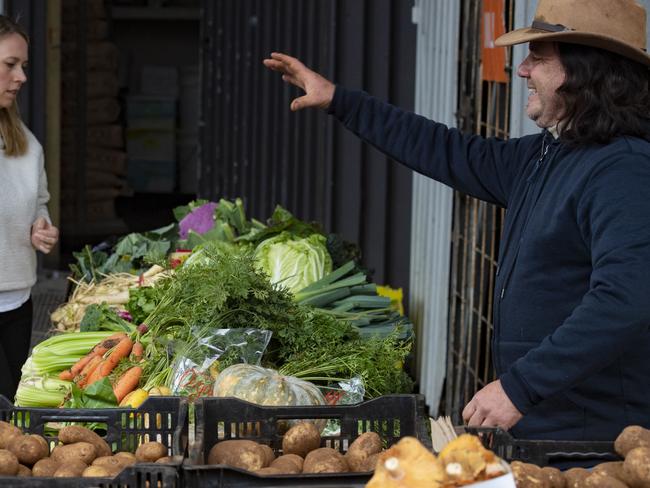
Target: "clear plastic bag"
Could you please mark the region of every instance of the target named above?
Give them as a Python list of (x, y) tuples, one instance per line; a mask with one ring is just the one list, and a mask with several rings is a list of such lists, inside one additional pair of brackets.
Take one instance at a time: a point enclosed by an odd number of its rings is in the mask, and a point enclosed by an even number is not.
[(255, 329), (203, 329), (195, 331), (196, 341), (190, 344), (184, 343), (176, 343), (174, 348), (176, 357), (173, 367), (172, 376), (169, 387), (174, 395), (187, 396), (191, 401), (200, 396), (211, 396), (215, 379), (222, 370), (231, 365), (241, 363), (259, 365), (262, 357), (271, 338), (272, 332), (267, 330)]
[[(347, 380), (341, 381), (335, 386), (320, 387), (328, 405), (351, 405), (363, 402), (365, 394), (365, 389), (362, 378), (358, 376)], [(329, 420), (322, 431), (322, 436), (340, 436), (340, 420)]]

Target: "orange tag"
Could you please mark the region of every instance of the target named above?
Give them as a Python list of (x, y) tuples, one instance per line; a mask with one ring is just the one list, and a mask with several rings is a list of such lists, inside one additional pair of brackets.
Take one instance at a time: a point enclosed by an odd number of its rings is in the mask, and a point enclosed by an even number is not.
[(509, 76), (506, 72), (506, 47), (495, 47), (494, 42), (497, 38), (505, 33), (505, 18), (504, 14), (505, 0), (483, 0), (483, 12), (481, 28), (481, 37), (482, 75), (482, 79), (486, 81), (493, 81), (507, 83), (509, 80)]

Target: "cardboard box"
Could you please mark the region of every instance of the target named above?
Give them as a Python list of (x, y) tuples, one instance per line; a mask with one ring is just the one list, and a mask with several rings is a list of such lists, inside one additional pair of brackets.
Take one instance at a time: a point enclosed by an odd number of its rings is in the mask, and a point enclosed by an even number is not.
[(176, 97), (160, 96), (135, 95), (127, 97), (127, 111), (126, 115), (128, 128), (139, 129), (156, 129), (175, 130), (176, 126), (177, 102)]
[(179, 93), (179, 74), (176, 66), (167, 66), (143, 65), (141, 70), (140, 87), (140, 92), (144, 95), (160, 95), (173, 97), (177, 97)]
[(138, 192), (153, 193), (169, 193), (174, 191), (176, 183), (176, 166), (174, 161), (152, 161), (128, 160), (128, 183), (134, 191)]
[(129, 160), (166, 161), (174, 162), (176, 159), (175, 131), (170, 130), (136, 129), (130, 128), (126, 130), (126, 140), (127, 156)]

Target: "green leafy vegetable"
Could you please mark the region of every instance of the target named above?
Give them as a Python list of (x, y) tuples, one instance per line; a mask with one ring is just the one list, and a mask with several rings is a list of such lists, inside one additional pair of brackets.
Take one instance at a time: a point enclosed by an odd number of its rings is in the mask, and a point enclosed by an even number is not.
[(83, 318), (80, 324), (80, 332), (90, 332), (104, 330), (123, 331), (129, 331), (133, 328), (128, 322), (121, 318), (115, 310), (106, 304), (92, 304), (87, 307)]
[(271, 282), (286, 288), (295, 293), (322, 278), (332, 270), (332, 262), (326, 247), (326, 238), (319, 234), (312, 234), (304, 238), (296, 238), (286, 231), (259, 244), (255, 252), (256, 265), (270, 276)]
[(83, 390), (73, 383), (70, 395), (64, 406), (67, 408), (112, 408), (117, 407), (118, 403), (113, 391), (109, 378), (107, 377), (95, 382)]

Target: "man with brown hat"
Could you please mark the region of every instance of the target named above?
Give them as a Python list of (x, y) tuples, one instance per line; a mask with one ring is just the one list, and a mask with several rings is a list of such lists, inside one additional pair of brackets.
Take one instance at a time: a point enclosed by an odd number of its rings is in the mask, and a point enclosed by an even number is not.
[(646, 52), (646, 11), (633, 0), (540, 0), (532, 26), (504, 34), (495, 43), (504, 46), (529, 42), (529, 54), (516, 71), (529, 87), (527, 114), (543, 131), (539, 134), (506, 141), (466, 134), (394, 107), (364, 93), (336, 86), (288, 55), (274, 53), (263, 64), (283, 74), (282, 78), (307, 92), (292, 102), (291, 110), (320, 106), (338, 118), (347, 128), (400, 163), (466, 193), (507, 208), (495, 285), (493, 356), (498, 379), (477, 392), (464, 408), (463, 417), (470, 425), (502, 426), (518, 437), (534, 439), (613, 440), (627, 424), (650, 426), (650, 193), (650, 93), (648, 87), (650, 59)]

